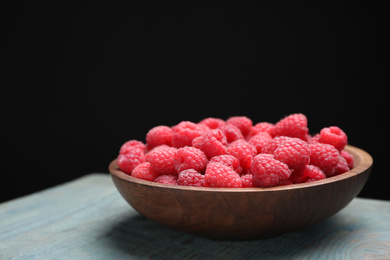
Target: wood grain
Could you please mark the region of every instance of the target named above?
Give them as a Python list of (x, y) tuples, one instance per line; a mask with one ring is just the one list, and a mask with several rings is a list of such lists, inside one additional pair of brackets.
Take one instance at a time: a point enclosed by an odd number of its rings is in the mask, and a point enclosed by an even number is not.
[(250, 188), (240, 189), (218, 188), (188, 187), (166, 185), (137, 179), (127, 175), (120, 171), (115, 160), (111, 163), (109, 167), (114, 183), (125, 200), (135, 209), (146, 217), (156, 222), (178, 230), (212, 238), (237, 240), (259, 238), (272, 236), (309, 226), (329, 218), (347, 205), (361, 191), (369, 176), (373, 161), (371, 156), (363, 150), (349, 145), (346, 149), (352, 154), (355, 160), (355, 167), (349, 172), (323, 180), (315, 182), (269, 188)]
[(229, 241), (211, 240), (167, 228), (145, 218), (132, 209), (121, 197), (107, 174), (92, 174), (68, 183), (22, 198), (0, 204), (0, 259), (203, 259), (390, 259), (390, 202), (359, 198), (354, 199), (345, 209), (319, 224), (271, 238), (247, 241)]

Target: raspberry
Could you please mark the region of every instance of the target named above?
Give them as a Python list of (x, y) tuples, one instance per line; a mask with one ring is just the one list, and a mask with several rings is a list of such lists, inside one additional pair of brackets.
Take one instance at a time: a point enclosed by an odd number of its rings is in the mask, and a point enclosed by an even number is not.
[(339, 127), (335, 126), (330, 126), (332, 127), (323, 128), (320, 132), (319, 142), (328, 144), (333, 145), (336, 149), (340, 151), (343, 150), (347, 143), (347, 136)]
[(204, 170), (206, 166), (208, 160), (206, 154), (202, 151), (201, 150), (194, 147), (191, 147), (188, 146), (177, 149), (177, 150), (174, 157), (174, 165), (176, 172), (180, 173), (181, 172), (188, 169), (193, 169), (200, 172)]
[(241, 131), (237, 126), (231, 124), (227, 124), (223, 126), (218, 128), (226, 137), (228, 144), (237, 140), (244, 139), (244, 137)]
[(120, 149), (119, 154), (125, 154), (132, 150), (136, 148), (141, 149), (145, 154), (146, 150), (146, 145), (143, 143), (139, 141), (135, 140), (129, 140), (122, 145)]
[(296, 171), (294, 171), (290, 177), (293, 183), (299, 183), (310, 182), (318, 180), (325, 179), (326, 177), (325, 173), (318, 167), (313, 165), (306, 165), (303, 169)]
[(257, 153), (261, 153), (263, 148), (264, 147), (265, 147), (272, 138), (270, 134), (266, 132), (260, 132), (250, 138), (248, 142), (256, 148), (257, 152)]
[(282, 119), (278, 122), (275, 125), (271, 132), (272, 136), (276, 137), (277, 136), (286, 136), (299, 138), (303, 140), (307, 141), (308, 137), (309, 133), (308, 135), (307, 119), (305, 115), (298, 113), (296, 114), (292, 114)]
[(223, 164), (230, 167), (236, 172), (240, 174), (242, 172), (242, 168), (240, 166), (240, 162), (238, 158), (237, 158), (232, 155), (224, 154), (226, 155), (221, 155), (212, 157), (209, 162), (209, 163), (214, 162), (222, 163)]
[(353, 169), (354, 165), (354, 159), (350, 153), (344, 150), (343, 149), (340, 153), (341, 156), (344, 157), (344, 160), (345, 158), (348, 164), (348, 167), (351, 169)]
[(282, 136), (278, 136), (280, 137), (276, 137), (269, 141), (262, 149), (261, 153), (271, 154), (285, 141), (290, 139), (292, 137)]
[(159, 178), (160, 173), (154, 170), (149, 162), (145, 162), (136, 166), (132, 172), (131, 176), (135, 177), (136, 178), (145, 180), (150, 181), (154, 181), (158, 176)]
[(227, 141), (225, 136), (221, 131), (217, 129), (214, 129), (207, 132), (201, 136), (194, 139), (192, 143), (193, 147), (197, 148), (201, 150), (206, 154), (208, 158), (212, 158), (212, 157), (224, 154), (227, 154)]
[(251, 131), (253, 123), (252, 124), (252, 120), (245, 116), (232, 116), (234, 117), (230, 117), (226, 122), (227, 124), (231, 124), (239, 128), (243, 136), (244, 136), (248, 135)]
[(332, 174), (332, 176), (335, 176), (349, 171), (351, 169), (348, 167), (348, 163), (345, 158), (340, 155), (339, 159), (339, 163), (337, 165)]
[(257, 151), (255, 147), (244, 140), (238, 140), (233, 142), (229, 145), (227, 150), (228, 154), (232, 155), (240, 160), (240, 165), (244, 171), (250, 168), (252, 163), (253, 156), (257, 155)]
[(153, 127), (153, 128), (149, 130), (146, 136), (146, 142), (148, 146), (148, 150), (153, 148), (162, 145), (166, 144), (164, 145), (172, 146), (172, 136), (173, 132), (171, 128), (167, 126), (160, 125), (160, 126)]
[(172, 175), (168, 174), (169, 175), (162, 175), (158, 177), (153, 181), (155, 182), (164, 184), (173, 185), (177, 185), (177, 181), (178, 177), (176, 175)]
[(310, 136), (307, 142), (310, 144), (315, 143), (319, 143), (320, 134), (317, 134), (311, 137), (312, 136)]
[(199, 124), (202, 124), (207, 126), (211, 129), (216, 129), (225, 125), (226, 124), (225, 121), (219, 118), (208, 117), (210, 118), (206, 118), (199, 122)]
[(251, 137), (255, 135), (260, 132), (266, 132), (270, 134), (271, 134), (272, 129), (274, 128), (274, 124), (267, 122), (260, 122), (253, 126), (250, 133), (249, 132), (249, 137)]
[(173, 147), (165, 146), (167, 145), (163, 145), (155, 148), (148, 152), (145, 157), (147, 162), (150, 162), (151, 165), (154, 170), (157, 171), (162, 174), (173, 174), (177, 173), (175, 169), (174, 164), (175, 154), (177, 149)]
[(203, 185), (204, 180), (205, 176), (193, 169), (188, 169), (183, 171), (178, 175), (177, 184), (178, 185), (185, 186), (189, 186), (202, 187)]
[(206, 187), (221, 187), (234, 188), (238, 188), (242, 187), (242, 182), (240, 176), (231, 168), (221, 163), (212, 162), (214, 163), (208, 163), (205, 174), (205, 178), (203, 186)]
[(182, 121), (177, 125), (172, 128), (173, 132), (172, 137), (172, 145), (177, 148), (183, 147), (186, 146), (191, 146), (192, 144), (193, 139), (197, 137), (202, 135), (205, 131), (205, 130), (204, 126), (199, 125), (189, 121)]
[(260, 155), (255, 156), (252, 163), (251, 172), (253, 176), (253, 185), (256, 187), (270, 187), (279, 185), (282, 182), (286, 180), (291, 176), (291, 172), (287, 164), (275, 159), (268, 155), (258, 154)]
[(123, 154), (119, 154), (117, 159), (117, 163), (120, 169), (125, 173), (129, 175), (131, 175), (132, 172), (135, 167), (141, 163), (145, 162), (145, 156), (144, 151), (138, 148), (134, 148), (130, 150)]
[(247, 174), (242, 176), (241, 175), (242, 186), (243, 188), (250, 187), (254, 187), (253, 184), (253, 175), (251, 174)]
[(333, 171), (339, 162), (339, 153), (337, 149), (333, 146), (328, 144), (318, 143), (314, 143), (316, 144), (309, 144), (310, 150), (310, 164), (314, 165), (320, 168), (326, 175), (328, 177), (332, 175)]
[(274, 158), (285, 163), (292, 169), (297, 170), (302, 169), (309, 163), (310, 159), (310, 149), (308, 144), (304, 141), (298, 138), (291, 138), (284, 141), (274, 152)]

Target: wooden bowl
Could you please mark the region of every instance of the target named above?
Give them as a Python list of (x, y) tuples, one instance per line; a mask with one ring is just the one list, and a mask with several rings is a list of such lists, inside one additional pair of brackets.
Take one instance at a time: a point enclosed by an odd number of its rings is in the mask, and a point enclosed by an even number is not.
[(314, 182), (267, 188), (217, 188), (177, 186), (162, 184), (141, 180), (130, 176), (120, 171), (115, 160), (110, 163), (109, 168), (114, 183), (123, 198), (136, 210), (144, 216), (156, 222), (177, 230), (215, 239), (234, 240), (243, 240), (268, 237), (306, 227), (327, 219), (345, 207), (361, 191), (369, 176), (373, 162), (372, 158), (367, 152), (352, 146), (348, 146), (344, 149), (351, 153), (355, 161), (355, 167), (349, 171), (340, 175)]

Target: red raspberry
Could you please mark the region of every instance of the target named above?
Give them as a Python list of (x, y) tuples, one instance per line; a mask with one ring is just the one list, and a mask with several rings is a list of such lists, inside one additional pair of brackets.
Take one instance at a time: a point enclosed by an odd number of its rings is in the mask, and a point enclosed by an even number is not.
[(210, 118), (206, 118), (199, 122), (199, 124), (202, 124), (207, 126), (211, 129), (217, 129), (217, 128), (225, 125), (226, 124), (225, 121), (219, 118), (218, 118), (208, 117)]
[(139, 141), (135, 140), (129, 140), (122, 145), (120, 149), (119, 154), (125, 154), (132, 150), (137, 148), (142, 150), (145, 154), (146, 150), (146, 145), (143, 143)]
[(131, 175), (132, 172), (135, 167), (141, 163), (145, 162), (145, 155), (143, 151), (138, 148), (134, 148), (130, 150), (123, 154), (119, 154), (117, 159), (117, 163), (120, 169), (125, 173), (129, 175)]
[(344, 160), (345, 158), (348, 164), (348, 167), (351, 169), (353, 169), (354, 165), (354, 159), (350, 153), (344, 150), (343, 149), (340, 153), (341, 156), (344, 157)]
[(308, 177), (309, 178), (305, 181), (307, 182), (311, 182), (313, 181), (325, 179), (326, 177), (325, 173), (319, 168), (313, 165), (307, 165), (304, 170), (304, 175)]
[(311, 135), (308, 140), (309, 145), (310, 144), (315, 143), (319, 143), (320, 134), (317, 134), (311, 137)]
[(332, 127), (323, 128), (320, 132), (319, 142), (328, 144), (333, 145), (336, 149), (340, 151), (344, 149), (347, 144), (348, 140), (347, 141), (347, 136), (339, 127), (335, 126), (330, 126)]
[(241, 188), (242, 186), (242, 182), (239, 174), (238, 174), (231, 168), (221, 163), (212, 162), (214, 163), (208, 163), (205, 174), (205, 178), (203, 186), (206, 187), (218, 187), (237, 188)]
[(283, 136), (278, 136), (280, 137), (276, 137), (271, 140), (262, 148), (261, 153), (271, 154), (285, 141), (291, 139), (291, 137)]
[(201, 150), (206, 154), (208, 158), (212, 158), (212, 157), (224, 154), (227, 154), (227, 141), (225, 136), (221, 131), (217, 129), (214, 129), (207, 132), (201, 136), (194, 139), (192, 143), (193, 147), (197, 148)]
[(228, 144), (237, 140), (244, 139), (244, 137), (241, 131), (237, 126), (230, 124), (225, 124), (227, 125), (218, 128), (226, 137)]
[(271, 134), (272, 129), (274, 128), (274, 124), (267, 122), (260, 122), (253, 126), (249, 135), (249, 137), (251, 137), (255, 135), (260, 132), (266, 132), (270, 134)]
[(310, 150), (310, 164), (314, 165), (320, 168), (326, 175), (328, 177), (332, 175), (333, 171), (336, 167), (339, 162), (339, 153), (337, 149), (333, 146), (328, 144), (318, 143), (314, 143), (316, 144), (309, 144)]
[(185, 186), (189, 186), (202, 187), (203, 185), (204, 180), (205, 176), (193, 169), (188, 169), (183, 171), (178, 175), (177, 184), (178, 185)]
[(135, 177), (136, 178), (145, 180), (150, 181), (154, 181), (158, 176), (159, 178), (160, 173), (154, 170), (149, 162), (145, 162), (136, 166), (132, 172), (131, 176)]
[(253, 184), (253, 175), (251, 174), (247, 174), (242, 176), (241, 175), (242, 187), (245, 188), (250, 187), (254, 187)]
[(274, 152), (274, 158), (285, 163), (292, 169), (297, 170), (302, 169), (309, 163), (310, 159), (310, 149), (308, 144), (304, 141), (298, 138), (291, 138), (284, 141)]
[(153, 148), (162, 145), (166, 144), (164, 145), (172, 146), (172, 136), (173, 132), (171, 128), (167, 126), (160, 125), (160, 126), (153, 127), (153, 128), (149, 130), (146, 136), (146, 142), (148, 146), (148, 150)]
[(221, 155), (212, 157), (209, 162), (209, 163), (216, 162), (224, 164), (230, 167), (235, 171), (240, 174), (242, 172), (242, 168), (240, 166), (240, 160), (232, 155), (224, 154), (226, 155)]
[(148, 152), (145, 157), (146, 157), (146, 161), (150, 162), (151, 165), (154, 170), (162, 174), (175, 174), (177, 173), (175, 169), (174, 164), (175, 154), (177, 149), (173, 147), (165, 146), (167, 145), (163, 145), (155, 148)]
[(308, 137), (309, 133), (308, 135), (307, 119), (305, 115), (299, 113), (297, 114), (292, 114), (282, 119), (278, 122), (275, 125), (272, 131), (271, 132), (272, 136), (276, 137), (277, 136), (286, 136), (299, 138), (303, 140), (307, 141)]
[(251, 131), (253, 125), (252, 120), (245, 116), (233, 116), (235, 117), (230, 117), (226, 122), (227, 124), (231, 124), (239, 128), (243, 136), (244, 136), (248, 135)]
[(192, 147), (187, 146), (177, 149), (177, 150), (174, 157), (174, 165), (176, 172), (180, 173), (181, 172), (187, 169), (193, 169), (200, 172), (204, 170), (208, 161), (207, 157), (205, 153), (199, 149)]
[(204, 126), (199, 125), (189, 121), (182, 121), (177, 125), (173, 127), (172, 128), (173, 132), (172, 137), (172, 145), (177, 148), (183, 147), (186, 146), (191, 146), (192, 144), (193, 139), (197, 137), (202, 135), (205, 131), (205, 130)]
[(340, 158), (339, 162), (334, 170), (332, 174), (332, 176), (335, 176), (349, 171), (351, 169), (348, 167), (348, 163), (345, 158), (340, 155), (339, 160)]
[(155, 182), (164, 184), (173, 185), (177, 185), (177, 181), (178, 177), (176, 175), (172, 175), (168, 174), (169, 175), (162, 175), (158, 177), (153, 181)]
[(248, 142), (256, 148), (257, 152), (257, 153), (261, 153), (263, 148), (264, 147), (265, 147), (272, 138), (270, 134), (266, 132), (258, 132), (257, 134), (250, 138), (250, 139)]
[(243, 140), (238, 140), (233, 142), (229, 145), (227, 150), (228, 154), (232, 155), (240, 160), (240, 165), (244, 171), (249, 169), (251, 166), (253, 157), (257, 154), (257, 151), (255, 147), (244, 140), (242, 139)]
[(291, 170), (289, 169), (288, 165), (280, 161), (275, 159), (268, 155), (258, 154), (260, 155), (255, 156), (252, 163), (251, 172), (253, 176), (253, 185), (257, 187), (267, 187), (278, 186), (282, 182), (283, 182), (289, 178), (291, 174)]

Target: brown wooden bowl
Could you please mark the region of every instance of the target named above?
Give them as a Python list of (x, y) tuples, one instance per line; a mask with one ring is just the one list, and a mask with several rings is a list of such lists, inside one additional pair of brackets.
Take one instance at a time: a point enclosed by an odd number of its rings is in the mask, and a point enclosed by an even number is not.
[(136, 210), (144, 216), (156, 222), (181, 231), (215, 239), (240, 240), (268, 237), (306, 227), (327, 219), (342, 209), (352, 201), (362, 189), (368, 179), (373, 162), (372, 158), (367, 152), (352, 146), (348, 146), (344, 149), (351, 153), (355, 161), (354, 168), (343, 174), (315, 182), (268, 188), (216, 188), (176, 186), (157, 183), (141, 180), (130, 176), (120, 171), (115, 160), (110, 163), (109, 168), (114, 183), (123, 198)]

